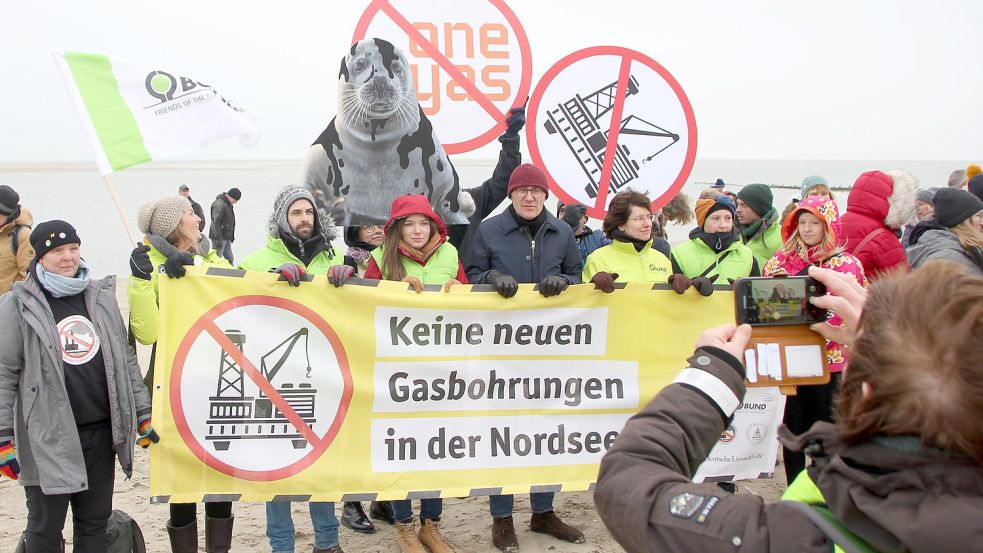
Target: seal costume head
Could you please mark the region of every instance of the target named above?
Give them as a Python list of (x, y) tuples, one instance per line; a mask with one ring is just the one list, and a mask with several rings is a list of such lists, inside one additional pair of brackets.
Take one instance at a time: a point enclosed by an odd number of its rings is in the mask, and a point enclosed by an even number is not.
[(460, 189), (458, 176), (417, 100), (410, 66), (403, 52), (384, 39), (363, 39), (353, 44), (342, 60), (338, 77), (338, 110), (336, 116), (308, 150), (302, 169), (302, 179), (322, 208), (329, 208), (342, 199), (351, 215), (351, 225), (385, 224), (393, 200), (400, 195), (425, 195), (434, 209), (447, 224), (467, 224), (467, 208), (473, 208), (473, 203)]

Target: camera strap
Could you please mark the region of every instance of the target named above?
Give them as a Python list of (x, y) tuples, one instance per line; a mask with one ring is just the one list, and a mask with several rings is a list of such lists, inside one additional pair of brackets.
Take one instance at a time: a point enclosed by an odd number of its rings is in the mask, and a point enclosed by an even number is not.
[(726, 258), (733, 250), (728, 250), (722, 254), (720, 257), (716, 259), (716, 261), (700, 274), (697, 278), (705, 277), (714, 269), (718, 266), (720, 262)]

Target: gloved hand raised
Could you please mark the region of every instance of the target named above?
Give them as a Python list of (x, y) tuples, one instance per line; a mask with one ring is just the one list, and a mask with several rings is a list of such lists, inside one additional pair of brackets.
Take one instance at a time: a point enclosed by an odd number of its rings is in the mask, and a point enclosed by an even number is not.
[(511, 298), (517, 293), (518, 287), (517, 281), (510, 275), (505, 274), (495, 270), (491, 270), (486, 274), (485, 281), (495, 287), (496, 291), (504, 298)]
[(566, 289), (569, 285), (569, 281), (564, 277), (557, 275), (549, 276), (542, 279), (539, 284), (539, 292), (545, 297), (549, 297), (558, 295)]
[(524, 127), (526, 121), (525, 110), (525, 106), (519, 106), (511, 109), (506, 121), (508, 127), (504, 134), (513, 136), (517, 136), (519, 131)]
[(287, 281), (290, 286), (299, 287), (301, 281), (306, 272), (300, 265), (292, 263), (285, 263), (278, 268), (275, 272), (280, 274)]
[(413, 288), (416, 293), (420, 293), (424, 290), (424, 286), (422, 282), (418, 277), (412, 276), (407, 276), (402, 279), (402, 282), (406, 282)]
[(133, 277), (145, 280), (151, 280), (154, 268), (148, 254), (150, 247), (141, 243), (137, 243), (136, 247), (132, 250), (129, 262), (131, 273)]
[(680, 295), (684, 294), (687, 289), (693, 284), (692, 280), (681, 274), (673, 274), (669, 276), (668, 283), (672, 288), (674, 292)]
[(16, 450), (12, 442), (4, 442), (0, 444), (0, 474), (15, 481), (19, 478), (20, 468), (19, 464), (16, 458)]
[(136, 444), (145, 449), (151, 445), (151, 443), (158, 443), (160, 439), (159, 436), (152, 427), (150, 416), (138, 422), (138, 437), (136, 441)]
[(615, 280), (620, 276), (616, 273), (609, 273), (602, 271), (598, 271), (590, 280), (591, 283), (595, 284), (595, 288), (604, 292), (605, 293), (612, 293), (615, 288)]
[(186, 271), (185, 266), (192, 266), (194, 263), (194, 255), (187, 251), (179, 251), (168, 257), (163, 266), (165, 274), (170, 278), (180, 278), (186, 275)]
[(713, 284), (719, 277), (719, 275), (715, 275), (709, 278), (701, 276), (692, 279), (692, 285), (703, 297), (709, 297), (713, 292)]
[(336, 287), (340, 287), (344, 285), (347, 280), (351, 277), (355, 270), (350, 266), (343, 264), (329, 266), (328, 275), (328, 281)]

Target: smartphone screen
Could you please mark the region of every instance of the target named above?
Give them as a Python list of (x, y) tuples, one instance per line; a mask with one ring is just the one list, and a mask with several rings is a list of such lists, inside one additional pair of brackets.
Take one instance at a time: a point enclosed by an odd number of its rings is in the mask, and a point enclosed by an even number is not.
[(806, 276), (796, 277), (753, 278), (739, 279), (735, 284), (735, 299), (738, 323), (756, 325), (784, 325), (807, 324), (825, 321), (827, 317), (827, 311), (814, 306), (809, 302), (809, 298), (826, 294), (825, 286), (811, 278)]

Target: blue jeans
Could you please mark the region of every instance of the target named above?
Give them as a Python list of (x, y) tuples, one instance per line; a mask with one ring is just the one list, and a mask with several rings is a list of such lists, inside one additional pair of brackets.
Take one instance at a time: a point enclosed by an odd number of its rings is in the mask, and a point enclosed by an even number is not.
[[(267, 523), (267, 535), (273, 553), (294, 553), (295, 532), (290, 510), (292, 504), (286, 501), (266, 503)], [(338, 533), (338, 520), (334, 514), (334, 502), (309, 502), (309, 508), (315, 535), (315, 547), (319, 549), (327, 549), (339, 544)]]
[[(489, 499), (489, 504), (491, 515), (495, 518), (511, 517), (513, 513), (514, 495), (492, 495)], [(541, 514), (553, 511), (553, 506), (554, 492), (530, 493), (530, 501), (533, 514)]]
[[(425, 499), (420, 500), (420, 518), (424, 519), (439, 520), (442, 510), (442, 499), (437, 498)], [(390, 502), (393, 510), (393, 518), (397, 521), (403, 521), (412, 518), (412, 506), (410, 500), (399, 500)]]
[(212, 245), (217, 255), (224, 258), (229, 261), (229, 263), (235, 266), (234, 262), (234, 258), (232, 250), (232, 242), (215, 240)]

